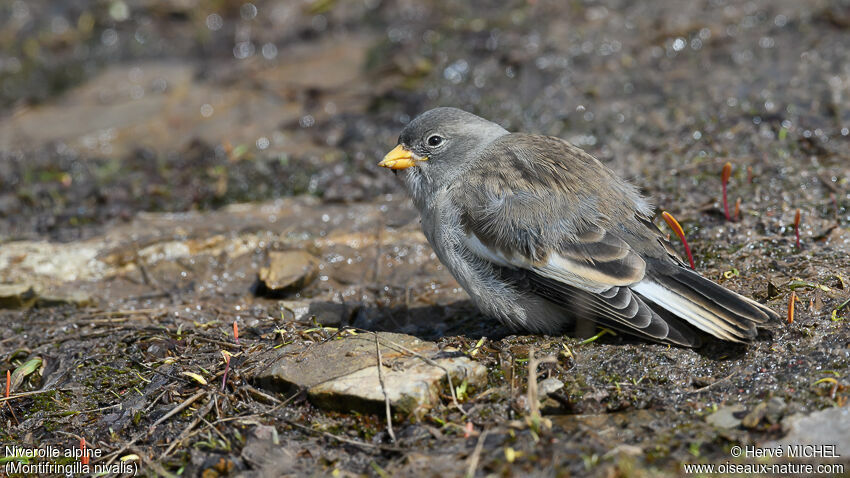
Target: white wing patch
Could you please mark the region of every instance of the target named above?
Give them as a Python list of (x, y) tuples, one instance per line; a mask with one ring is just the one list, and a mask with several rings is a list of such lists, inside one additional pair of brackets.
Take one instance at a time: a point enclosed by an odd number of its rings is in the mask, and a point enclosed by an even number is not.
[(550, 254), (547, 264), (544, 267), (536, 269), (541, 273), (551, 278), (563, 281), (592, 292), (598, 293), (613, 286), (628, 286), (634, 283), (634, 279), (630, 278), (624, 279), (620, 279), (611, 276), (593, 267), (586, 266), (576, 261), (557, 254)]
[(696, 304), (657, 283), (648, 280), (644, 280), (634, 285), (631, 289), (700, 329), (708, 333), (727, 340), (740, 342), (738, 334), (720, 321), (712, 314)]
[(583, 266), (571, 260), (556, 254), (550, 254), (546, 264), (541, 267), (523, 257), (509, 256), (500, 251), (483, 244), (474, 233), (469, 233), (464, 236), (464, 245), (474, 254), (497, 265), (504, 267), (511, 267), (531, 270), (543, 276), (592, 293), (599, 293), (607, 290), (616, 285), (628, 285), (631, 283), (613, 283), (610, 277), (591, 268)]
[(482, 243), (474, 233), (467, 233), (464, 237), (464, 245), (473, 253), (480, 257), (503, 267), (518, 267), (525, 268), (529, 266), (524, 263), (517, 263), (516, 261), (510, 260), (500, 251), (490, 248)]

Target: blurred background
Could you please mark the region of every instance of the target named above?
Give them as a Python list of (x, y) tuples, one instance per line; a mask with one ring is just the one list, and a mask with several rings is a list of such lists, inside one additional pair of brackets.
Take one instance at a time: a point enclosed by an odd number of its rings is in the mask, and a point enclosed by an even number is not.
[[(95, 235), (103, 225), (131, 219), (137, 211), (183, 211), (306, 193), (334, 202), (363, 201), (402, 190), (396, 178), (374, 165), (394, 143), (402, 126), (419, 112), (443, 104), (467, 109), (513, 129), (561, 136), (584, 148), (669, 206), (687, 200), (698, 205), (717, 196), (700, 196), (699, 186), (705, 177), (715, 178), (729, 157), (753, 165), (756, 174), (770, 175), (774, 190), (785, 201), (820, 184), (817, 167), (847, 160), (850, 119), (850, 2), (796, 1), (669, 0), (664, 2), (590, 1), (290, 0), (286, 1), (180, 0), (6, 0), (0, 3), (0, 238), (46, 237), (63, 241)], [(839, 195), (837, 208), (846, 216), (847, 198)], [(831, 201), (821, 195), (824, 213), (831, 215)]]

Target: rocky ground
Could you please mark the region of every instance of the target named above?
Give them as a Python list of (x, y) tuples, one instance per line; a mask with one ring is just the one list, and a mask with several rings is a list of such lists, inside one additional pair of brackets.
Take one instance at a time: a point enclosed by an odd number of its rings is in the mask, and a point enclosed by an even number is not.
[[(850, 373), (850, 13), (847, 2), (620, 1), (584, 2), (301, 1), (287, 2), (174, 1), (52, 2), (38, 0), (0, 4), (0, 321), (0, 372), (9, 371), (10, 395), (0, 399), (0, 443), (26, 447), (78, 448), (80, 437), (101, 454), (91, 464), (132, 463), (148, 475), (400, 475), (656, 476), (681, 474), (686, 463), (750, 462), (732, 456), (735, 445), (836, 444), (840, 463), (850, 464), (847, 378)], [(683, 224), (701, 273), (786, 315), (795, 296), (793, 320), (769, 325), (751, 346), (710, 343), (699, 350), (681, 349), (606, 334), (590, 338), (517, 335), (477, 313), (431, 251), (396, 177), (375, 166), (411, 116), (436, 105), (455, 105), (498, 121), (509, 129), (557, 135), (574, 142), (638, 185)], [(730, 204), (741, 198), (737, 221), (725, 221), (720, 195), (722, 165), (731, 162)], [(794, 221), (798, 210), (800, 245), (796, 246)], [(0, 464), (25, 460), (6, 454)]]

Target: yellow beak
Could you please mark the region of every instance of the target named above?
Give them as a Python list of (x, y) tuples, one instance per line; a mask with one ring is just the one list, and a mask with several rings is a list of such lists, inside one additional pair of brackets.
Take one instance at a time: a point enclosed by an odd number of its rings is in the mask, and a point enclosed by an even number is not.
[(416, 165), (416, 161), (424, 161), (428, 159), (427, 157), (419, 158), (415, 157), (414, 153), (406, 149), (400, 144), (387, 154), (378, 165), (379, 166), (395, 170), (405, 169)]

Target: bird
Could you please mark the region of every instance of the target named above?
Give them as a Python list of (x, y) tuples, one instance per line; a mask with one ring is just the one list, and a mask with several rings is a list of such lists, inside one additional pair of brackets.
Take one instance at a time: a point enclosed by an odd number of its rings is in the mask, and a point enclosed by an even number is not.
[(377, 165), (402, 173), (403, 182), (420, 216), (423, 233), (439, 259), (468, 294), (478, 309), (514, 330), (553, 335), (597, 325), (653, 341), (688, 347), (700, 347), (703, 335), (730, 342), (750, 343), (758, 335), (758, 328), (779, 317), (772, 309), (730, 290), (688, 268), (653, 221), (654, 210), (647, 199), (632, 185), (585, 151), (558, 137), (510, 132), (498, 124), (457, 108), (437, 107), (418, 115), (401, 130), (397, 145)]

